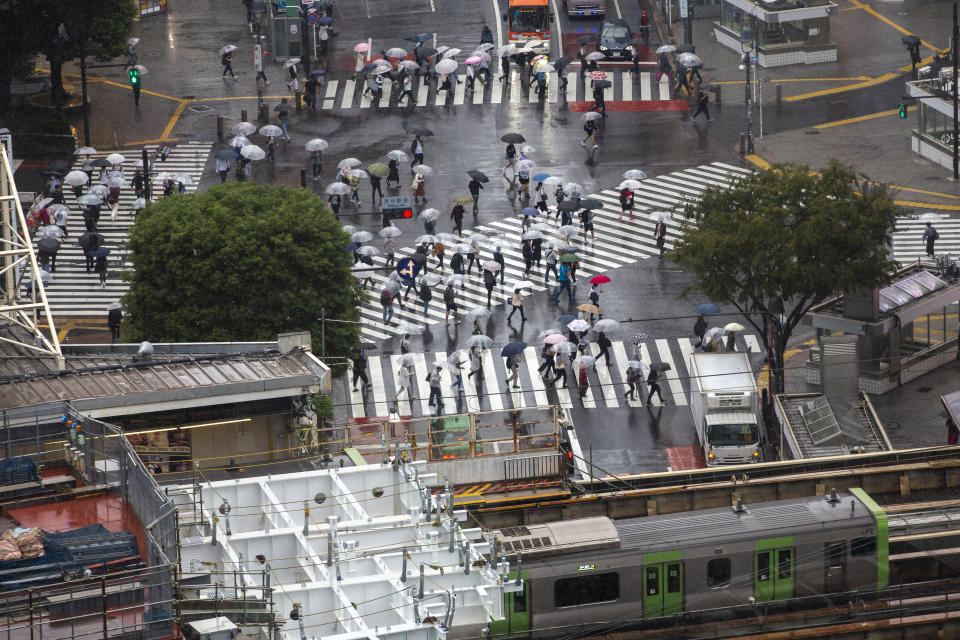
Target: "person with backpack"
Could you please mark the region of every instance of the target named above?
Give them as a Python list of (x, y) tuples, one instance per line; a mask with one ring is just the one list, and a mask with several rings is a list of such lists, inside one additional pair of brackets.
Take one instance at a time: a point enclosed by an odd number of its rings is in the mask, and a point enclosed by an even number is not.
[(496, 274), (492, 271), (488, 269), (483, 269), (483, 279), (484, 285), (487, 291), (487, 308), (491, 309), (491, 303), (492, 293), (496, 284)]
[(382, 306), (382, 310), (383, 324), (389, 324), (392, 320), (394, 312), (393, 305), (393, 293), (387, 288), (383, 288), (380, 295), (380, 302)]
[(935, 242), (939, 237), (939, 233), (930, 222), (927, 222), (921, 239), (926, 245), (926, 254), (931, 257), (935, 256), (934, 248)]
[(410, 352), (411, 350), (410, 334), (405, 334), (401, 340), (400, 345), (401, 355), (403, 355)]
[(568, 263), (560, 263), (559, 273), (557, 277), (558, 286), (553, 295), (553, 301), (558, 303), (559, 299), (560, 293), (566, 290), (570, 301), (576, 299), (571, 290), (570, 271)]
[(593, 145), (593, 149), (598, 149), (599, 145), (597, 144), (595, 135), (597, 130), (597, 127), (594, 120), (589, 120), (583, 125), (583, 130), (587, 136), (580, 142), (581, 146), (586, 146), (586, 142), (589, 140)]
[[(600, 294), (602, 291), (599, 284), (595, 283), (591, 285), (591, 289), (589, 295), (589, 299), (592, 304), (600, 308), (599, 302), (600, 298)], [(592, 323), (593, 320), (593, 315), (595, 314), (591, 313), (589, 318)], [(603, 317), (602, 311), (598, 315), (599, 319)]]

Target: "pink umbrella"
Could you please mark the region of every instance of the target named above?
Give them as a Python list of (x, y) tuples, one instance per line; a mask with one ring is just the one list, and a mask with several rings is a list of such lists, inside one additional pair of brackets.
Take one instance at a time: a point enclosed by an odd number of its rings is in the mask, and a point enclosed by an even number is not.
[(588, 78), (595, 80), (602, 80), (607, 79), (607, 74), (601, 71), (593, 71), (588, 74)]
[(370, 44), (363, 42), (356, 44), (352, 51), (356, 52), (368, 52), (370, 49)]
[(477, 64), (481, 62), (482, 62), (482, 58), (479, 56), (471, 56), (465, 60), (465, 63), (470, 65)]

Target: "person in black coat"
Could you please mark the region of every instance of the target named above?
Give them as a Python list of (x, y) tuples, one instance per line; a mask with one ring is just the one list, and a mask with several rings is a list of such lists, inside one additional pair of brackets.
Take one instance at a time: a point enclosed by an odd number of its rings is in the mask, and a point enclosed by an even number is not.
[(412, 172), (412, 166), (423, 164), (424, 160), (422, 140), (420, 135), (416, 135), (410, 146), (410, 151), (413, 157), (413, 161), (411, 167), (411, 174)]
[(110, 308), (108, 312), (108, 325), (111, 335), (111, 343), (115, 343), (120, 337), (120, 328), (123, 316), (120, 307)]
[(474, 214), (478, 213), (478, 209), (479, 191), (484, 188), (481, 182), (475, 179), (471, 179), (468, 185), (468, 189), (471, 194), (473, 201), (473, 212)]
[(525, 266), (524, 277), (528, 275), (533, 266), (534, 258), (533, 250), (531, 241), (528, 240), (523, 242), (522, 247), (522, 254)]

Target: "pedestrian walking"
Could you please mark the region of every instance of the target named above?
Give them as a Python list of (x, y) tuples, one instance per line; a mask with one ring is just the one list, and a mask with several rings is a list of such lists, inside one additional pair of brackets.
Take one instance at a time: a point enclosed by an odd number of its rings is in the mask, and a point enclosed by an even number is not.
[(487, 291), (487, 301), (486, 305), (489, 310), (491, 307), (492, 294), (496, 284), (496, 274), (492, 271), (484, 268), (483, 273), (483, 279), (484, 285)]
[(428, 375), (427, 379), (429, 383), (430, 391), (428, 406), (436, 406), (438, 415), (442, 411), (443, 403), (441, 391), (442, 365), (438, 363)]
[(522, 242), (522, 256), (525, 264), (524, 277), (528, 276), (534, 262), (532, 244), (530, 240), (526, 240)]
[(523, 306), (523, 302), (525, 298), (520, 289), (515, 289), (511, 297), (511, 301), (512, 309), (506, 321), (510, 323), (515, 312), (519, 310), (521, 317), (521, 324), (525, 323), (526, 319)]
[(111, 336), (111, 343), (116, 343), (119, 339), (120, 335), (120, 331), (123, 315), (120, 306), (115, 306), (108, 310), (108, 326)]
[(322, 56), (326, 57), (328, 50), (328, 44), (330, 35), (329, 32), (329, 25), (321, 25), (319, 29), (320, 48), (320, 52)]
[[(602, 291), (599, 284), (593, 282), (588, 297), (591, 303), (600, 309), (600, 295)], [(589, 317), (590, 322), (592, 322), (594, 314), (592, 312)], [(602, 310), (598, 315), (599, 318), (603, 318)]]
[(101, 288), (106, 288), (107, 266), (107, 259), (105, 255), (98, 255), (95, 260), (94, 270), (98, 275)]
[(594, 150), (599, 148), (599, 146), (596, 142), (596, 136), (597, 126), (593, 120), (589, 120), (583, 125), (583, 130), (587, 136), (580, 142), (582, 146), (586, 146), (586, 142), (589, 140), (593, 145)]
[[(220, 176), (221, 184), (225, 183), (227, 179), (227, 176), (230, 170), (230, 166), (228, 161), (223, 158), (217, 158), (216, 163), (216, 170), (219, 176)], [(142, 183), (142, 176), (141, 181)]]
[(550, 382), (551, 386), (555, 388), (557, 380), (562, 380), (562, 388), (568, 388), (566, 366), (566, 355), (562, 352), (557, 351), (555, 355), (553, 369), (553, 376)]
[(475, 70), (472, 64), (466, 64), (466, 71), (467, 85), (466, 89), (472, 93), (474, 90), (474, 84), (476, 79), (475, 74)]
[(452, 209), (450, 217), (453, 221), (453, 229), (457, 235), (463, 235), (463, 220), (465, 212), (462, 204), (458, 203)]
[(438, 268), (442, 271), (444, 267), (445, 245), (439, 241), (433, 244), (433, 252), (434, 256), (438, 261)]
[(625, 374), (626, 380), (629, 390), (624, 394), (624, 398), (634, 399), (635, 393), (639, 393), (638, 387), (639, 381), (639, 373), (634, 367), (627, 367)]
[(53, 223), (63, 231), (63, 237), (67, 237), (69, 235), (67, 231), (67, 225), (69, 217), (69, 209), (65, 206), (56, 208), (53, 215)]
[(278, 120), (280, 126), (283, 132), (282, 138), (287, 142), (291, 141), (288, 131), (288, 112), (282, 110), (279, 115)]
[(480, 39), (480, 43), (481, 45), (485, 43), (493, 44), (494, 42), (493, 35), (491, 29), (487, 25), (483, 25), (481, 32)]
[(620, 190), (619, 196), (621, 209), (620, 215), (618, 221), (622, 222), (623, 215), (629, 213), (629, 220), (633, 222), (634, 193), (631, 189), (625, 187)]
[(926, 250), (926, 254), (931, 257), (934, 257), (935, 253), (934, 248), (936, 240), (939, 239), (939, 233), (931, 223), (927, 222), (924, 229), (921, 240), (925, 242)]
[(459, 356), (450, 363), (452, 370), (452, 375), (454, 379), (450, 387), (459, 387), (458, 391), (461, 395), (464, 391), (463, 384), (463, 372), (462, 374), (463, 365), (467, 362), (466, 360), (460, 361)]
[(480, 266), (479, 261), (477, 258), (477, 246), (474, 244), (470, 244), (471, 251), (466, 254), (467, 265), (466, 272), (469, 276), (472, 272), (472, 267), (476, 264), (479, 272)]
[(374, 206), (376, 206), (377, 202), (377, 195), (379, 195), (380, 200), (382, 203), (383, 194), (381, 188), (381, 177), (371, 174), (370, 173), (371, 195), (371, 199)]
[(471, 347), (469, 352), (471, 369), (468, 378), (472, 378), (476, 375), (476, 386), (479, 387), (483, 380), (483, 357), (482, 350), (479, 346), (475, 346)]
[(451, 284), (446, 287), (444, 294), (444, 300), (446, 309), (445, 320), (445, 324), (449, 324), (449, 315), (451, 311), (454, 313), (454, 323), (459, 323), (458, 306), (457, 307), (454, 286)]
[(582, 209), (579, 214), (580, 221), (582, 225), (583, 229), (584, 242), (586, 242), (588, 232), (591, 237), (591, 242), (595, 244), (594, 214), (590, 209)]
[(362, 380), (366, 388), (372, 386), (367, 377), (366, 371), (367, 367), (367, 358), (366, 351), (362, 348), (357, 350), (352, 359), (353, 376), (352, 377), (352, 387), (354, 392), (358, 392), (357, 385), (358, 380)]
[(383, 324), (387, 324), (391, 322), (394, 313), (393, 306), (394, 297), (393, 294), (389, 288), (383, 288), (380, 295), (380, 302), (382, 306), (382, 314)]
[(408, 401), (412, 402), (416, 400), (416, 396), (413, 393), (413, 388), (410, 383), (414, 372), (412, 367), (409, 367), (401, 364), (401, 365), (397, 373), (397, 382), (396, 391), (392, 399), (396, 402), (404, 391), (408, 391)]
[(356, 80), (366, 64), (366, 59), (365, 52), (361, 51), (357, 51), (355, 54), (355, 70), (352, 76), (352, 80)]
[(594, 87), (593, 92), (594, 104), (589, 111), (593, 111), (595, 110), (602, 114), (603, 117), (606, 117), (605, 104), (605, 99), (604, 90), (599, 87)]
[(660, 386), (658, 380), (659, 375), (656, 369), (651, 368), (646, 380), (648, 388), (647, 406), (651, 406), (653, 394), (656, 393), (661, 404), (665, 404), (663, 400)]
[(505, 50), (501, 55), (500, 61), (501, 65), (501, 74), (498, 79), (506, 84), (511, 84), (510, 77), (510, 56)]
[(548, 196), (542, 182), (538, 182), (535, 188), (535, 192), (538, 196), (536, 207), (539, 211), (545, 215), (549, 213)]
[(552, 344), (545, 343), (541, 352), (541, 357), (543, 358), (543, 362), (538, 369), (538, 373), (544, 378), (552, 374), (554, 367), (554, 349)]
[(399, 162), (394, 159), (389, 159), (388, 166), (387, 187), (389, 189), (395, 189), (399, 190), (401, 188), (399, 174)]
[(667, 227), (666, 223), (661, 221), (655, 226), (654, 233), (656, 244), (659, 250), (661, 257), (665, 254), (665, 242)]
[(915, 79), (916, 77), (916, 68), (921, 62), (920, 47), (920, 43), (915, 41), (911, 41), (905, 44), (911, 59), (911, 71)]
[(553, 295), (553, 301), (558, 303), (560, 293), (566, 289), (570, 301), (576, 299), (571, 289), (570, 270), (568, 263), (561, 263), (557, 277), (558, 286)]
[(578, 50), (577, 54), (577, 58), (580, 64), (579, 71), (581, 78), (585, 75), (586, 70), (587, 66), (585, 45), (581, 44)]
[(360, 178), (351, 172), (348, 176), (348, 184), (351, 190), (350, 198), (356, 208), (363, 204), (359, 197)]
[(587, 368), (584, 363), (582, 356), (579, 360), (578, 373), (578, 388), (580, 398), (584, 398), (589, 388), (589, 381), (587, 373)]
[(670, 61), (667, 53), (666, 52), (658, 54), (658, 70), (656, 80), (658, 84), (664, 74), (668, 77), (671, 87), (673, 87), (674, 80), (674, 76)]
[(548, 248), (545, 255), (546, 267), (544, 273), (544, 283), (549, 285), (549, 276), (552, 272), (555, 281), (558, 277), (557, 266), (557, 253), (553, 248), (549, 247)]
[(511, 356), (506, 358), (506, 366), (508, 375), (505, 381), (508, 387), (513, 383), (513, 389), (520, 389), (518, 372), (519, 370), (519, 356)]
[(541, 269), (542, 255), (542, 244), (543, 240), (539, 238), (532, 240), (533, 259), (536, 265), (537, 269)]
[(412, 186), (414, 190), (415, 204), (424, 204), (428, 201), (425, 196), (425, 180), (422, 174), (417, 173), (414, 178)]
[(506, 170), (513, 168), (514, 180), (516, 176), (515, 161), (516, 163), (516, 149), (514, 143), (508, 143), (505, 152), (505, 157), (506, 163), (502, 171), (504, 178), (506, 178)]
[(472, 178), (468, 185), (468, 189), (473, 200), (473, 212), (474, 214), (478, 213), (479, 192), (484, 188), (482, 183), (478, 180)]
[[(517, 194), (518, 198), (522, 192), (525, 199), (529, 199), (529, 195), (530, 169), (524, 165), (524, 166), (517, 171), (515, 175), (520, 185)], [(526, 159), (524, 155), (521, 159)]]
[(697, 109), (690, 118), (690, 122), (694, 123), (696, 117), (702, 112), (705, 116), (708, 123), (714, 122), (710, 115), (708, 106), (709, 96), (707, 92), (700, 86), (697, 90)]
[(604, 332), (599, 332), (598, 341), (599, 354), (597, 358), (598, 364), (601, 357), (604, 358), (606, 366), (610, 367), (613, 363), (611, 362), (609, 350), (612, 345), (611, 341)]
[(221, 59), (221, 63), (224, 67), (222, 77), (225, 77), (229, 73), (234, 80), (236, 80), (236, 76), (233, 71), (232, 66), (232, 59), (233, 55), (232, 52), (227, 52), (222, 55)]
[(412, 75), (408, 72), (403, 74), (402, 85), (402, 89), (399, 97), (398, 98), (398, 107), (403, 99), (407, 98), (409, 106), (414, 104), (413, 85)]
[(307, 105), (311, 110), (315, 110), (316, 106), (316, 101), (318, 86), (318, 81), (316, 77), (312, 76), (306, 81), (305, 86), (304, 99)]
[(694, 346), (698, 348), (703, 346), (704, 337), (707, 327), (707, 322), (704, 315), (699, 315), (695, 323), (693, 331), (699, 342)]
[(425, 317), (428, 314), (430, 301), (432, 300), (432, 293), (430, 288), (426, 283), (421, 283), (418, 292), (419, 298), (423, 305), (423, 313)]
[(267, 157), (270, 162), (275, 162), (275, 158), (276, 144), (274, 136), (269, 136), (267, 142)]
[(327, 200), (336, 218), (337, 216), (338, 218), (342, 202), (342, 199), (340, 195), (331, 194)]
[(318, 181), (321, 179), (322, 169), (322, 152), (318, 150), (311, 152), (311, 161), (312, 173), (314, 181)]
[(411, 173), (413, 173), (412, 167), (424, 163), (424, 150), (421, 137), (420, 135), (416, 135), (410, 146), (410, 150), (413, 156), (413, 161), (411, 165)]

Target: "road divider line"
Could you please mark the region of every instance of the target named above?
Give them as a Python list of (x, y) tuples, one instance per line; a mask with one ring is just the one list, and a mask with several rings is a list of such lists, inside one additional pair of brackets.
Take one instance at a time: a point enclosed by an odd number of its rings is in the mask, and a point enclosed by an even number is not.
[[(875, 10), (869, 5), (858, 0), (849, 0), (854, 6), (863, 10), (905, 35), (916, 35), (907, 29), (897, 24), (888, 18), (884, 16)], [(931, 50), (938, 50), (936, 47), (921, 39), (921, 44)]]
[(850, 91), (879, 85), (901, 77), (899, 73), (888, 73), (881, 76), (865, 81), (831, 89), (825, 89), (821, 90), (784, 98), (784, 102), (792, 102)]
[[(878, 118), (891, 116), (899, 114), (899, 109), (892, 109), (861, 116), (815, 125), (814, 129), (824, 129), (851, 124), (867, 121)], [(918, 108), (915, 106), (910, 106), (907, 111), (914, 111)]]

